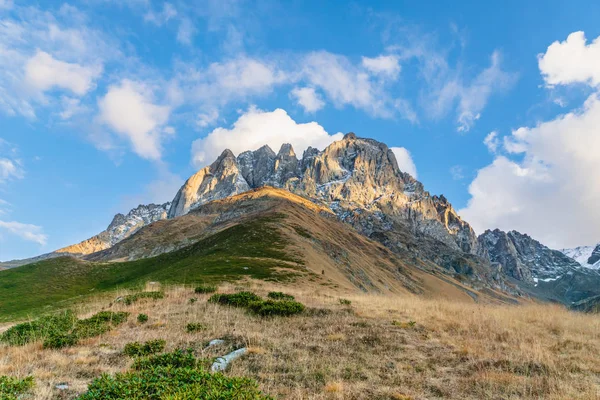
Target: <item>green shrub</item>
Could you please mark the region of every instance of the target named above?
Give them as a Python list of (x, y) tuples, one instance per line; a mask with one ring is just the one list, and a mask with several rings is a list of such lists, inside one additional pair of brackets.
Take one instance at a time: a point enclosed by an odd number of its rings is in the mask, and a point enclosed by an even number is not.
[(270, 399), (258, 390), (256, 382), (248, 378), (238, 377), (227, 377), (220, 373), (212, 374), (202, 369), (192, 368), (156, 367), (148, 369), (119, 373), (113, 376), (105, 375), (95, 379), (89, 386), (87, 392), (79, 397), (79, 400), (111, 400), (124, 399), (135, 400), (150, 399), (183, 400), (266, 400)]
[(259, 296), (251, 292), (242, 291), (237, 293), (231, 294), (216, 294), (210, 297), (208, 301), (210, 302), (237, 307), (247, 307), (250, 303), (263, 300)]
[(148, 321), (148, 315), (146, 314), (140, 313), (137, 317), (137, 321), (142, 324)]
[(209, 293), (213, 293), (217, 291), (217, 287), (212, 285), (201, 285), (195, 288), (195, 293), (202, 294)]
[(123, 352), (127, 355), (131, 357), (138, 357), (147, 356), (162, 352), (164, 349), (167, 341), (159, 339), (160, 340), (151, 340), (144, 343), (134, 342), (129, 343), (125, 345)]
[(32, 321), (15, 325), (7, 330), (0, 336), (0, 340), (11, 345), (23, 345), (30, 342), (38, 340), (43, 340), (43, 348), (60, 348), (76, 344), (79, 339), (87, 338), (97, 336), (104, 333), (123, 322), (127, 319), (128, 313), (104, 311), (98, 313), (87, 319), (78, 320), (73, 312), (67, 311), (58, 315), (42, 317)]
[(77, 321), (73, 330), (73, 334), (80, 339), (98, 336), (112, 329), (112, 328), (121, 324), (127, 320), (129, 313), (125, 312), (120, 312), (102, 311), (89, 318), (80, 320)]
[(191, 350), (184, 351), (179, 349), (172, 351), (174, 352), (148, 356), (136, 359), (132, 367), (133, 369), (138, 370), (151, 369), (159, 367), (186, 368), (195, 368), (198, 363)]
[(350, 300), (341, 298), (340, 297), (339, 302), (341, 305), (350, 306), (352, 302)]
[(189, 333), (206, 330), (208, 328), (205, 324), (199, 323), (188, 323), (186, 327), (186, 331)]
[(20, 396), (32, 389), (34, 385), (34, 381), (33, 377), (27, 377), (23, 379), (20, 379), (7, 376), (0, 376), (0, 399), (7, 400), (15, 400), (21, 398), (23, 398)]
[(268, 297), (272, 299), (279, 300), (293, 300), (295, 299), (294, 296), (280, 292), (269, 292), (267, 296)]
[(72, 333), (55, 333), (57, 332), (49, 334), (44, 340), (43, 345), (43, 349), (58, 349), (75, 345), (78, 341), (78, 337)]
[(141, 292), (128, 295), (123, 298), (123, 300), (126, 305), (130, 305), (136, 302), (140, 299), (154, 299), (152, 300), (160, 299), (164, 298), (164, 293), (159, 291), (151, 291), (149, 292)]
[(35, 320), (18, 324), (13, 326), (0, 335), (0, 341), (12, 345), (23, 345), (27, 343), (42, 339), (52, 334), (70, 331), (73, 327), (76, 320), (76, 315), (69, 310), (56, 315), (41, 317)]
[(197, 298), (190, 298), (189, 301), (190, 304), (194, 304), (197, 300)]
[(247, 307), (255, 314), (262, 316), (289, 316), (298, 314), (304, 311), (304, 305), (296, 301), (286, 300), (277, 301), (273, 300), (261, 300), (259, 301), (253, 302)]

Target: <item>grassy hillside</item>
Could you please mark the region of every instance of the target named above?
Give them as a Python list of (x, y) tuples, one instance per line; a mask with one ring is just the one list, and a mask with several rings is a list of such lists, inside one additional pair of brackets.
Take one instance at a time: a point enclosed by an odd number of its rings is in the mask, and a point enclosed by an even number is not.
[(245, 276), (261, 279), (287, 279), (298, 273), (291, 270), (283, 271), (279, 268), (298, 269), (303, 261), (285, 252), (286, 240), (273, 225), (283, 217), (276, 213), (233, 226), (182, 249), (151, 258), (128, 262), (112, 263), (99, 263), (83, 261), (69, 257), (60, 257), (0, 272), (0, 321), (35, 315), (40, 312), (65, 307), (77, 297), (114, 289), (139, 286), (149, 281), (159, 281), (165, 283), (219, 282), (235, 280)]
[[(73, 346), (59, 350), (43, 349), (39, 342), (11, 348), (0, 343), (0, 374), (15, 379), (34, 378), (33, 399), (74, 399), (102, 374), (109, 374), (95, 383), (96, 388), (124, 378), (120, 372), (131, 371), (137, 361), (125, 355), (126, 345), (132, 342), (166, 341), (165, 352), (190, 348), (197, 359), (213, 358), (243, 347), (248, 349), (247, 354), (234, 361), (225, 372), (226, 378), (245, 377), (257, 382), (262, 393), (281, 399), (354, 399), (397, 400), (446, 399), (516, 399), (580, 400), (597, 399), (600, 358), (600, 320), (594, 315), (574, 313), (555, 305), (495, 306), (425, 298), (413, 295), (383, 296), (364, 294), (347, 295), (343, 299), (326, 287), (305, 289), (297, 285), (256, 282), (220, 285), (219, 293), (249, 290), (265, 298), (270, 291), (281, 291), (292, 296), (308, 308), (297, 316), (263, 318), (242, 308), (230, 307), (207, 301), (212, 294), (198, 294), (190, 287), (166, 287), (164, 299), (141, 300), (130, 305), (100, 301), (83, 305), (79, 317), (84, 318), (102, 309), (130, 313), (131, 317), (124, 323), (103, 334), (83, 340)], [(138, 370), (134, 375), (143, 377), (149, 385), (163, 382), (169, 375), (155, 377)], [(207, 347), (207, 342), (217, 338), (225, 340), (221, 345)], [(142, 323), (133, 318), (140, 313), (147, 314), (148, 320)], [(68, 389), (62, 391), (56, 388), (57, 383), (68, 383)]]

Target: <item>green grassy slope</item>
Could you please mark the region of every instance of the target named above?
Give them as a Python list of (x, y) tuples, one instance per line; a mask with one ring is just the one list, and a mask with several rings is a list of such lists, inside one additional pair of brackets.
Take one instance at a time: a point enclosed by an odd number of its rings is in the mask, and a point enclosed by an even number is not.
[(227, 281), (249, 276), (261, 279), (288, 279), (292, 273), (277, 272), (274, 267), (288, 267), (284, 262), (302, 262), (285, 252), (286, 243), (276, 226), (284, 216), (277, 214), (271, 214), (229, 228), (185, 248), (151, 258), (128, 262), (112, 263), (98, 263), (82, 261), (69, 257), (56, 258), (0, 272), (0, 322), (35, 315), (67, 306), (74, 298), (117, 288), (136, 287), (148, 281), (159, 281), (163, 283), (189, 283)]

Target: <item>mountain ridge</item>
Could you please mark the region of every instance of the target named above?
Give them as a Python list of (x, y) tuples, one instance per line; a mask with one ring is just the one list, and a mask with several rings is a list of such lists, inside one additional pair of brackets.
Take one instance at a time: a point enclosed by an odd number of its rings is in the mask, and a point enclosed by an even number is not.
[[(462, 219), (445, 196), (429, 194), (421, 183), (399, 168), (394, 153), (385, 144), (372, 139), (358, 137), (352, 132), (321, 150), (308, 147), (299, 159), (291, 144), (283, 143), (277, 153), (267, 145), (237, 155), (226, 148), (213, 163), (202, 168), (187, 179), (170, 203), (141, 205), (124, 215), (118, 213), (106, 230), (80, 243), (60, 249), (43, 257), (68, 254), (94, 261), (120, 261), (141, 259), (173, 251), (200, 239), (205, 228), (215, 229), (213, 216), (201, 211), (226, 205), (222, 201), (254, 193), (258, 190), (283, 190), (321, 208), (337, 220), (349, 225), (359, 233), (381, 244), (403, 259), (421, 260), (419, 268), (465, 280), (473, 288), (499, 290), (518, 296), (539, 296), (564, 302), (580, 301), (585, 296), (597, 292), (593, 287), (587, 287), (573, 295), (568, 282), (573, 280), (595, 282), (598, 274), (582, 271), (579, 263), (561, 252), (548, 248), (527, 235), (517, 232), (487, 231), (478, 236), (468, 222)], [(184, 222), (167, 223), (186, 215), (192, 215)], [(155, 241), (165, 232), (170, 232), (167, 241)], [(588, 255), (600, 258), (600, 246)], [(234, 211), (236, 218), (243, 217), (240, 210)], [(228, 217), (221, 216), (222, 223)]]

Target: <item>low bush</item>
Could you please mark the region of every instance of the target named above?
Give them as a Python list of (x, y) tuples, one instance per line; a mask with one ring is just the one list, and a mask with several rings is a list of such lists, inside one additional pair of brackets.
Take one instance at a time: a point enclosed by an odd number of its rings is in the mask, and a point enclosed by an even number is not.
[(304, 305), (298, 302), (289, 300), (273, 301), (275, 300), (262, 300), (251, 303), (248, 308), (254, 313), (261, 316), (289, 316), (298, 314), (304, 311)]
[(202, 294), (209, 293), (213, 293), (217, 291), (217, 287), (212, 285), (201, 285), (195, 288), (195, 293)]
[(148, 292), (141, 292), (128, 295), (123, 298), (123, 302), (127, 305), (130, 305), (137, 301), (141, 299), (155, 299), (153, 300), (165, 298), (164, 297), (164, 293), (159, 291), (152, 291)]
[(342, 305), (349, 306), (351, 305), (351, 301), (347, 299), (340, 298), (339, 301), (340, 304)]
[(79, 320), (76, 322), (72, 333), (78, 338), (80, 339), (98, 336), (112, 329), (112, 328), (121, 324), (127, 320), (129, 313), (125, 312), (120, 312), (102, 311), (95, 314), (90, 318)]
[(0, 376), (0, 399), (7, 400), (14, 400), (22, 398), (24, 394), (32, 389), (34, 385), (34, 380), (32, 376), (21, 379), (16, 378), (7, 376)]
[(78, 400), (108, 400), (127, 399), (131, 400), (154, 399), (177, 400), (266, 400), (271, 399), (259, 391), (257, 384), (254, 380), (242, 377), (227, 377), (220, 373), (210, 373), (202, 369), (189, 367), (166, 367), (162, 366), (123, 373), (118, 373), (114, 376), (104, 375), (94, 380), (89, 386), (87, 392), (80, 396)]
[(199, 323), (188, 323), (186, 327), (186, 331), (189, 333), (191, 333), (205, 330), (208, 328), (205, 324)]
[(56, 315), (42, 317), (35, 320), (18, 324), (13, 326), (0, 335), (0, 341), (12, 345), (23, 345), (27, 343), (43, 339), (49, 335), (68, 331), (72, 329), (77, 318), (73, 312), (69, 310)]
[(250, 303), (262, 300), (261, 297), (251, 292), (242, 291), (237, 293), (229, 294), (216, 294), (210, 297), (208, 301), (214, 303), (215, 303), (237, 307), (247, 307)]
[(148, 315), (146, 314), (140, 313), (137, 317), (137, 321), (142, 324), (147, 322), (148, 320)]
[(198, 363), (191, 350), (184, 351), (179, 349), (169, 353), (160, 354), (142, 357), (135, 360), (132, 368), (136, 370), (152, 369), (159, 367), (186, 368), (193, 368), (197, 367)]
[(43, 346), (44, 349), (58, 349), (75, 345), (78, 341), (78, 337), (71, 333), (52, 333), (44, 339)]
[(124, 348), (123, 352), (127, 355), (131, 357), (138, 357), (147, 356), (162, 352), (164, 349), (167, 341), (159, 339), (160, 340), (151, 340), (144, 343), (135, 342), (127, 343)]
[(30, 342), (38, 340), (43, 340), (43, 348), (60, 348), (73, 345), (77, 343), (79, 339), (87, 338), (97, 336), (109, 330), (125, 321), (129, 314), (124, 312), (117, 312), (103, 311), (98, 313), (87, 319), (78, 320), (73, 312), (66, 311), (58, 315), (42, 317), (32, 321), (15, 325), (7, 330), (0, 336), (0, 340), (11, 345), (23, 345)]
[(295, 299), (294, 296), (280, 292), (269, 292), (267, 296), (268, 297), (272, 299), (279, 300), (293, 300)]
[(190, 304), (195, 304), (193, 303), (197, 302), (197, 298), (190, 298), (189, 301)]

